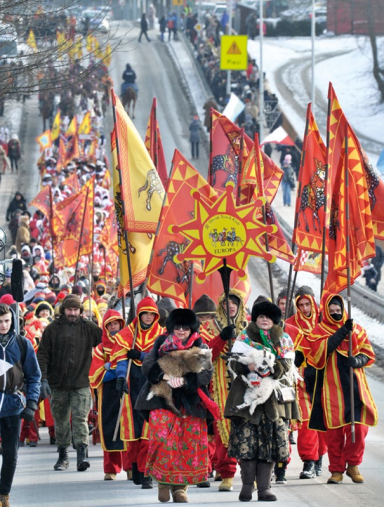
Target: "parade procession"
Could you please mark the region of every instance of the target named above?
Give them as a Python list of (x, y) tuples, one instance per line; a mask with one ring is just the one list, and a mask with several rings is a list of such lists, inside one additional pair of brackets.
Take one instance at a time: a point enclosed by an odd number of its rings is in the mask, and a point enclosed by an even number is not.
[(297, 506), (382, 506), (384, 429), (379, 413), (384, 404), (384, 284), (380, 279), (384, 256), (384, 169), (383, 110), (384, 18), (378, 1), (288, 1), (220, 1), (6, 0), (0, 3), (0, 334), (0, 507), (71, 505), (75, 507), (150, 506), (168, 502), (201, 505), (276, 502)]

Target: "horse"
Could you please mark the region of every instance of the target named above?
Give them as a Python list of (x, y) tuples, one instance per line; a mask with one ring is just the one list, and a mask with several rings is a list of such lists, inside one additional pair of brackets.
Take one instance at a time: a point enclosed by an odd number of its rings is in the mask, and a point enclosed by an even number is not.
[(137, 98), (137, 94), (135, 90), (131, 87), (129, 85), (125, 91), (122, 97), (122, 103), (124, 108), (130, 117), (130, 113), (131, 105), (132, 103), (132, 114), (131, 118), (135, 120), (135, 107)]

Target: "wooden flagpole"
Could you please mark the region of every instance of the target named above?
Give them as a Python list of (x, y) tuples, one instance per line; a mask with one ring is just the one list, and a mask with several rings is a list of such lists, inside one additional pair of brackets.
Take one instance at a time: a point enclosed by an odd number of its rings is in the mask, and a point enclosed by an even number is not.
[[(325, 266), (326, 244), (326, 223), (328, 207), (327, 199), (328, 191), (329, 158), (330, 134), (330, 125), (331, 105), (331, 101), (329, 98), (329, 92), (328, 94), (328, 100), (327, 133), (327, 152), (326, 156), (325, 177), (325, 181), (324, 194), (325, 198), (324, 207), (324, 220), (322, 226), (323, 226), (322, 245), (322, 254), (321, 273), (320, 300), (322, 294), (325, 281)], [(319, 321), (321, 321), (321, 315), (320, 313)]]
[(156, 230), (152, 249), (147, 269), (146, 276), (143, 286), (142, 293), (144, 294), (147, 288), (149, 277), (150, 270), (152, 265), (155, 250), (156, 240), (158, 236), (161, 224), (163, 208), (164, 208), (167, 196), (170, 181), (173, 170), (174, 164), (174, 157), (171, 164), (170, 171), (168, 177), (167, 185), (167, 189), (164, 189), (164, 194), (162, 206)]
[(49, 189), (50, 203), (50, 224), (51, 234), (51, 238), (52, 266), (52, 276), (55, 272), (54, 249), (54, 241), (53, 220), (53, 201), (52, 192), (52, 188), (50, 185)]
[(238, 165), (237, 186), (237, 194), (236, 205), (239, 206), (241, 202), (241, 183), (243, 168), (243, 159), (244, 137), (244, 128), (241, 129), (240, 147), (238, 159)]
[(119, 181), (120, 188), (122, 199), (122, 211), (124, 222), (124, 237), (126, 246), (128, 270), (129, 280), (130, 285), (131, 305), (131, 309), (130, 313), (134, 319), (136, 311), (135, 313), (134, 291), (132, 275), (132, 266), (130, 256), (128, 233), (125, 226), (125, 208), (124, 195), (122, 181), (122, 168), (120, 162), (120, 156), (119, 143), (117, 123), (116, 116), (116, 109), (115, 100), (113, 100), (112, 110), (113, 112), (113, 118), (116, 136), (116, 149), (119, 168), (118, 166)]
[(213, 124), (213, 109), (211, 106), (210, 113), (210, 121), (209, 142), (209, 147), (210, 151), (209, 156), (209, 163), (208, 178), (208, 182), (210, 186), (212, 186), (212, 182), (213, 174), (212, 175), (213, 167), (213, 134), (212, 130)]
[[(309, 123), (309, 114), (311, 110), (311, 104), (308, 104), (307, 110), (306, 127), (305, 125), (304, 141), (299, 172), (298, 185), (297, 192), (295, 209), (294, 228), (292, 239), (292, 244), (291, 248), (294, 256), (296, 252), (296, 244), (294, 240), (295, 236), (295, 232), (297, 228), (299, 212), (298, 211), (298, 205), (297, 205), (301, 198), (302, 188), (302, 176), (303, 168), (305, 163), (306, 149), (306, 142), (308, 133)], [(287, 287), (287, 304), (286, 309), (285, 316), (289, 315), (291, 308), (292, 300), (293, 302), (294, 289), (297, 276), (297, 270), (294, 277), (294, 281), (290, 295), (290, 287), (292, 276), (293, 266), (294, 265), (290, 264), (289, 271)]]
[[(92, 211), (92, 216), (90, 219), (91, 224), (92, 222), (91, 240), (91, 244), (90, 267), (90, 273), (89, 302), (89, 306), (90, 320), (92, 320), (92, 304), (91, 300), (93, 289), (93, 261), (94, 255), (93, 257), (94, 243), (94, 198), (95, 194), (94, 191), (95, 183), (95, 179), (93, 179), (93, 189), (92, 196), (93, 194)], [(84, 213), (86, 213), (86, 209), (85, 207)], [(86, 204), (87, 206), (87, 202), (86, 200)]]
[(191, 271), (189, 289), (189, 309), (192, 309), (193, 293), (193, 283), (194, 267), (194, 263), (192, 260), (190, 267)]
[[(120, 406), (114, 432), (112, 441), (116, 443), (117, 437), (117, 436), (120, 424), (120, 420), (122, 413), (122, 409), (123, 411), (125, 396), (130, 393), (129, 392), (129, 386), (128, 389), (128, 393), (123, 393), (123, 395), (120, 401)], [(128, 362), (126, 378), (127, 385), (129, 385), (129, 380), (132, 363), (132, 359), (129, 359)], [(131, 350), (134, 350), (135, 345), (137, 337), (138, 329), (138, 321), (135, 326), (134, 335)]]
[[(83, 235), (83, 231), (85, 218), (86, 214), (84, 208), (84, 212), (83, 214), (81, 228), (80, 233), (80, 237), (78, 251), (75, 269), (75, 284), (77, 283), (78, 267), (80, 255), (81, 245), (81, 239)], [(89, 187), (87, 187), (86, 198), (85, 197), (86, 201), (84, 202), (87, 202), (89, 190)]]
[[(349, 184), (348, 161), (348, 127), (346, 124), (345, 141), (345, 155), (344, 159), (345, 167), (345, 217), (346, 239), (346, 254), (347, 276), (347, 292), (348, 314), (348, 318), (352, 319), (351, 291), (350, 268), (350, 224), (349, 201)], [(354, 378), (353, 367), (349, 367), (350, 391), (351, 419), (351, 439), (352, 443), (355, 443), (355, 422), (354, 389)], [(349, 357), (353, 357), (352, 342), (352, 335), (353, 331), (349, 331)]]
[(158, 145), (157, 124), (157, 102), (156, 98), (153, 99), (154, 105), (153, 109), (154, 111), (154, 149), (154, 160), (153, 160), (156, 170), (158, 170)]

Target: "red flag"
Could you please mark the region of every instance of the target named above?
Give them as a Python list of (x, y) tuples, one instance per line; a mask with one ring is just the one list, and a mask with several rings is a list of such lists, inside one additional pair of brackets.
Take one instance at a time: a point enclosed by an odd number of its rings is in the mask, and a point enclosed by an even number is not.
[(51, 199), (50, 195), (51, 191), (51, 185), (46, 185), (35, 197), (30, 203), (29, 206), (33, 206), (39, 209), (45, 216), (49, 218), (51, 214)]
[(190, 282), (191, 270), (191, 264), (188, 260), (176, 264), (173, 257), (184, 250), (187, 245), (187, 239), (179, 233), (175, 234), (169, 232), (169, 226), (180, 224), (192, 219), (195, 206), (195, 200), (191, 195), (191, 190), (198, 189), (201, 197), (208, 200), (216, 200), (217, 194), (207, 182), (181, 154), (178, 150), (174, 151), (172, 174), (168, 182), (167, 195), (166, 201), (161, 213), (160, 227), (154, 243), (154, 255), (150, 269), (148, 285), (149, 290), (164, 297), (169, 297), (179, 301), (185, 305)]
[(56, 170), (57, 172), (61, 172), (61, 170), (64, 166), (66, 162), (66, 150), (64, 142), (62, 138), (60, 137), (58, 153), (57, 159)]
[(78, 138), (78, 134), (74, 134), (68, 143), (66, 148), (65, 161), (65, 165), (66, 165), (76, 158), (79, 158), (80, 154), (79, 147)]
[(72, 193), (76, 193), (80, 190), (80, 186), (76, 172), (75, 172), (69, 176), (63, 181), (61, 185), (64, 186), (68, 186), (72, 191)]
[(168, 176), (165, 158), (157, 117), (157, 99), (153, 97), (153, 101), (150, 116), (148, 122), (145, 140), (145, 145), (152, 160), (156, 168), (164, 188), (167, 187)]
[(303, 162), (300, 168), (298, 180), (298, 191), (301, 187), (300, 195), (297, 196), (296, 203), (296, 214), (298, 214), (298, 219), (297, 226), (293, 233), (293, 241), (297, 246), (309, 251), (322, 252), (324, 215), (325, 193), (326, 159), (326, 148), (321, 137), (315, 120), (311, 110), (311, 104), (309, 104), (307, 111), (307, 123), (308, 127), (304, 137), (303, 148), (304, 157)]

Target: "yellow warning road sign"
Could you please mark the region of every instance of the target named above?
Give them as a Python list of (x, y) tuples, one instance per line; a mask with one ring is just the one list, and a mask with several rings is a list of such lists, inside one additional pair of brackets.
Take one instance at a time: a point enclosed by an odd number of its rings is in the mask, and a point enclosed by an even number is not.
[(248, 37), (242, 35), (240, 36), (224, 35), (221, 38), (221, 55), (220, 66), (221, 70), (246, 70), (248, 61), (247, 52), (247, 41)]
[(172, 2), (174, 6), (182, 6), (184, 4), (184, 0), (173, 0), (173, 2)]

